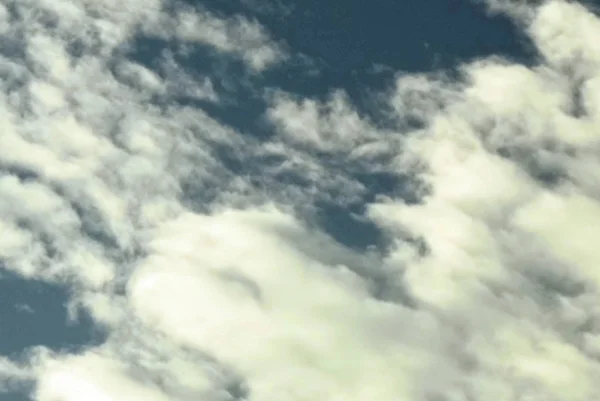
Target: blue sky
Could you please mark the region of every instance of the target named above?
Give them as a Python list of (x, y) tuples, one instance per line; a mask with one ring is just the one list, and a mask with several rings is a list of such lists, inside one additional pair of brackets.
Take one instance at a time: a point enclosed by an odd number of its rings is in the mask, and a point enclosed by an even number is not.
[(215, 400), (355, 400), (460, 401), (515, 400), (588, 401), (599, 391), (600, 330), (597, 221), (600, 216), (600, 45), (600, 20), (589, 4), (563, 1), (457, 0), (348, 2), (223, 0), (184, 2), (165, 0), (1, 0), (0, 5), (0, 140), (0, 398), (10, 401)]

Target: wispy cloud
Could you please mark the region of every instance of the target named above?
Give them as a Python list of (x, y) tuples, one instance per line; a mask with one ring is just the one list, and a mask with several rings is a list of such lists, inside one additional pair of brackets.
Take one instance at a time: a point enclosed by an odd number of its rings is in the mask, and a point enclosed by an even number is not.
[[(270, 90), (264, 115), (274, 134), (266, 139), (253, 138), (211, 118), (205, 111), (176, 101), (181, 93), (218, 104), (219, 97), (208, 74), (198, 83), (171, 57), (155, 70), (127, 56), (134, 39), (145, 34), (208, 47), (217, 53), (236, 57), (255, 73), (285, 60), (285, 52), (258, 22), (239, 17), (229, 20), (202, 10), (157, 1), (26, 1), (2, 3), (0, 56), (2, 143), (0, 153), (0, 258), (2, 267), (32, 279), (60, 282), (71, 288), (71, 314), (86, 311), (107, 334), (104, 343), (74, 353), (40, 348), (24, 353), (22, 362), (0, 359), (0, 390), (34, 382), (32, 397), (38, 401), (113, 400), (301, 400), (447, 400), (532, 399), (586, 401), (597, 395), (600, 352), (597, 263), (600, 210), (599, 158), (600, 82), (600, 20), (582, 6), (557, 0), (535, 7), (501, 3), (504, 10), (527, 10), (522, 27), (540, 49), (537, 65), (529, 67), (494, 58), (463, 65), (458, 78), (437, 74), (398, 74), (395, 85), (382, 95), (395, 126), (383, 129), (360, 113), (346, 94), (335, 89), (327, 100), (306, 99), (296, 94)], [(365, 216), (386, 233), (388, 243), (380, 250), (350, 250), (316, 227), (310, 213), (318, 202), (365, 205)], [(383, 171), (399, 179), (409, 176), (423, 186), (416, 202), (385, 194), (372, 194), (363, 176)], [(224, 152), (242, 167), (234, 169), (223, 156)]]
[(176, 6), (173, 15), (166, 16), (162, 19), (160, 24), (155, 25), (151, 24), (146, 26), (147, 31), (162, 37), (179, 41), (188, 44), (202, 44), (225, 54), (230, 54), (241, 59), (258, 72), (284, 60), (286, 55), (281, 45), (275, 42), (261, 25), (254, 21), (239, 15), (225, 19), (217, 17), (208, 11), (191, 7)]

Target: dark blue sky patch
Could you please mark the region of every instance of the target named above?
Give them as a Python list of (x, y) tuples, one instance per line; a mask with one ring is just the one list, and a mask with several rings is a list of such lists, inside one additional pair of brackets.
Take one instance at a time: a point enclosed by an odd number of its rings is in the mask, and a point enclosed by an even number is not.
[(316, 219), (319, 226), (330, 236), (340, 243), (352, 249), (363, 250), (371, 246), (377, 246), (381, 244), (383, 240), (382, 234), (378, 227), (373, 223), (362, 218), (358, 217), (363, 211), (361, 205), (356, 205), (353, 207), (341, 207), (337, 205), (329, 203), (317, 204), (317, 215)]
[[(374, 65), (388, 66), (394, 69), (413, 72), (452, 67), (461, 62), (491, 55), (501, 55), (524, 62), (532, 60), (531, 44), (508, 19), (500, 15), (488, 16), (483, 7), (463, 0), (432, 0), (428, 1), (412, 0), (377, 0), (368, 4), (360, 1), (340, 1), (324, 2), (317, 0), (309, 0), (298, 2), (289, 0), (280, 2), (293, 9), (288, 15), (257, 13), (253, 16), (270, 31), (274, 37), (284, 39), (291, 49), (318, 61), (321, 67), (321, 78), (329, 83), (323, 88), (340, 87), (352, 93), (369, 80)], [(245, 11), (237, 2), (213, 1), (208, 4), (202, 4), (223, 15), (231, 16)], [(198, 1), (188, 1), (193, 4)]]
[(101, 339), (101, 334), (95, 330), (90, 319), (84, 316), (78, 322), (70, 322), (67, 315), (68, 292), (60, 286), (35, 280), (28, 280), (3, 270), (0, 279), (0, 355), (17, 357), (28, 348), (41, 345), (53, 350), (75, 350), (98, 343)]
[(13, 388), (5, 392), (0, 392), (0, 396), (3, 401), (29, 401), (33, 400), (31, 395), (33, 391), (34, 387), (34, 383), (29, 383), (18, 387), (13, 389)]
[(383, 196), (399, 198), (403, 199), (408, 204), (414, 204), (419, 202), (420, 198), (417, 193), (423, 190), (419, 182), (417, 182), (411, 177), (407, 175), (402, 175), (385, 172), (364, 172), (355, 173), (354, 178), (363, 184), (365, 187), (370, 189), (370, 192), (364, 200), (365, 204), (375, 201), (375, 196)]

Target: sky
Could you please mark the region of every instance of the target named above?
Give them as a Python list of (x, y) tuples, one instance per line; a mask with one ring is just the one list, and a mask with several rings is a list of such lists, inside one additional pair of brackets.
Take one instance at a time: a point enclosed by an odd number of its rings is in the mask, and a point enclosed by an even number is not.
[(557, 0), (299, 1), (281, 0), (0, 0), (0, 399), (8, 401), (364, 401), (589, 401), (600, 392), (600, 264), (600, 135), (600, 15), (592, 2)]

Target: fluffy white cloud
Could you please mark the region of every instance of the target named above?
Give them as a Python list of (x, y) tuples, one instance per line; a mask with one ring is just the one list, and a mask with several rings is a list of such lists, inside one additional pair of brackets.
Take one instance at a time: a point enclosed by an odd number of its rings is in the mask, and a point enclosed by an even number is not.
[(51, 400), (60, 400), (67, 401), (84, 399), (98, 401), (145, 399), (153, 401), (166, 401), (170, 399), (158, 389), (148, 383), (137, 381), (129, 377), (126, 367), (117, 360), (93, 353), (51, 360), (40, 369), (40, 379), (35, 392), (35, 399), (42, 401)]
[[(200, 110), (175, 103), (178, 94), (219, 102), (209, 76), (192, 86), (184, 67), (168, 56), (158, 73), (126, 56), (136, 35), (155, 35), (233, 55), (258, 72), (283, 59), (283, 52), (258, 23), (241, 18), (227, 21), (204, 10), (159, 2), (26, 1), (1, 3), (0, 28), (7, 48), (1, 46), (0, 253), (2, 267), (33, 279), (60, 281), (71, 286), (71, 313), (84, 309), (107, 334), (105, 342), (74, 354), (37, 350), (24, 363), (0, 360), (0, 389), (33, 381), (36, 401), (107, 400), (354, 400), (475, 401), (518, 399), (588, 401), (599, 392), (600, 318), (597, 265), (600, 209), (598, 122), (600, 118), (598, 36), (600, 20), (582, 6), (557, 0), (534, 7), (489, 0), (489, 5), (515, 14), (540, 51), (539, 64), (530, 68), (493, 58), (464, 65), (458, 83), (441, 74), (401, 75), (386, 96), (398, 130), (383, 131), (357, 111), (343, 93), (335, 92), (324, 102), (277, 92), (265, 113), (277, 134), (263, 144), (219, 123)], [(353, 176), (383, 171), (400, 177), (411, 173), (427, 190), (417, 203), (393, 197), (377, 197), (365, 214), (387, 234), (388, 245), (382, 252), (349, 250), (303, 219), (317, 199), (345, 204), (359, 201), (370, 190)], [(242, 175), (232, 173), (218, 155), (226, 149), (248, 169)]]
[[(328, 399), (389, 399), (395, 396), (414, 397), (423, 391), (420, 376), (435, 369), (430, 350), (443, 347), (444, 339), (435, 335), (436, 322), (428, 314), (371, 299), (363, 280), (342, 265), (323, 264), (297, 248), (296, 244), (281, 236), (287, 231), (303, 242), (312, 234), (292, 218), (275, 210), (260, 211), (226, 212), (208, 217), (186, 216), (159, 231), (152, 247), (154, 251), (138, 269), (129, 284), (129, 296), (134, 310), (146, 324), (156, 327), (174, 340), (209, 353), (237, 370), (246, 379), (251, 398), (270, 400), (281, 399), (291, 400), (324, 397)], [(321, 251), (337, 248), (329, 238), (322, 237)], [(400, 328), (405, 325), (412, 327), (404, 334)], [(417, 337), (414, 330), (430, 333)]]

